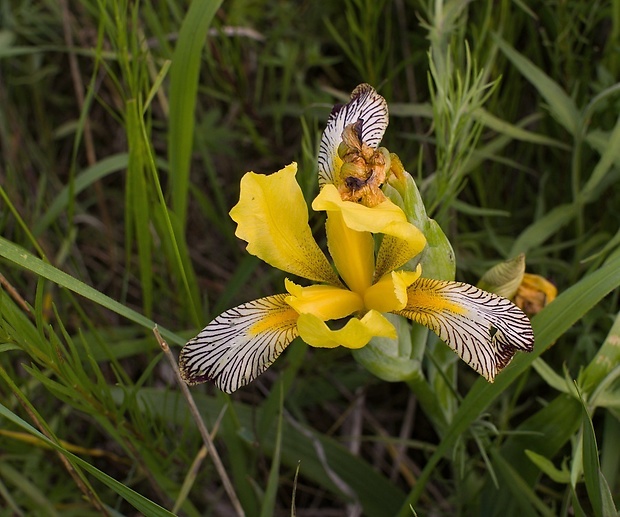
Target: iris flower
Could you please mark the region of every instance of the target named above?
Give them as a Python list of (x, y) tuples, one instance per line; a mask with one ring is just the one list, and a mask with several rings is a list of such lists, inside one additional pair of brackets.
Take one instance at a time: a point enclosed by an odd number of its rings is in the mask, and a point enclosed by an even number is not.
[[(396, 329), (383, 314), (392, 312), (429, 327), (470, 366), (489, 381), (509, 362), (518, 350), (532, 351), (533, 335), (528, 318), (519, 308), (506, 299), (463, 283), (423, 278), (422, 267), (408, 268), (413, 258), (420, 256), (426, 245), (425, 237), (400, 208), (383, 194), (381, 187), (403, 167), (393, 167), (395, 156), (378, 146), (388, 123), (388, 113), (386, 101), (370, 85), (360, 85), (353, 93), (350, 103), (333, 108), (321, 141), (318, 160), (320, 192), (311, 205), (315, 211), (325, 211), (327, 244), (333, 265), (315, 241), (308, 223), (308, 210), (301, 190), (295, 178), (298, 166), (294, 163), (271, 175), (248, 173), (241, 179), (240, 200), (229, 214), (237, 224), (236, 236), (247, 242), (247, 251), (274, 267), (313, 283), (305, 287), (285, 278), (285, 292), (239, 305), (219, 315), (182, 348), (179, 361), (182, 376), (189, 385), (212, 380), (224, 392), (231, 393), (252, 381), (270, 366), (291, 342), (298, 336), (310, 346), (321, 348), (345, 347), (355, 349), (366, 346), (373, 337), (397, 338)], [(381, 243), (375, 253), (375, 241), (379, 238)]]

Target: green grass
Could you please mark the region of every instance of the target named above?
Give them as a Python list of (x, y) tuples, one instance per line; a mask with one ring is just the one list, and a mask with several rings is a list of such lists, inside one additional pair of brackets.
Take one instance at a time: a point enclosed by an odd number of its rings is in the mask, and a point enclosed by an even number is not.
[[(337, 2), (90, 0), (10, 0), (0, 5), (0, 494), (2, 515), (232, 515), (236, 499), (247, 515), (356, 515), (609, 516), (620, 506), (620, 208), (620, 1), (585, 2), (345, 0)], [(382, 145), (397, 153), (416, 181), (429, 215), (439, 222), (456, 252), (457, 279), (474, 283), (493, 264), (525, 252), (528, 270), (556, 283), (560, 296), (534, 318), (535, 353), (519, 355), (493, 385), (478, 377), (426, 332), (419, 378), (409, 383), (385, 383), (361, 367), (346, 350), (314, 350), (296, 341), (264, 376), (230, 397), (207, 385), (190, 389), (223, 464), (223, 473), (204, 448), (196, 423), (151, 330), (156, 325), (174, 352), (213, 317), (236, 304), (283, 290), (283, 275), (246, 254), (227, 212), (238, 201), (240, 177), (247, 171), (271, 173), (297, 160), (300, 184), (308, 201), (317, 193), (317, 143), (330, 110), (360, 82), (371, 82), (389, 102), (392, 119)], [(320, 235), (322, 220), (313, 215), (310, 222)]]

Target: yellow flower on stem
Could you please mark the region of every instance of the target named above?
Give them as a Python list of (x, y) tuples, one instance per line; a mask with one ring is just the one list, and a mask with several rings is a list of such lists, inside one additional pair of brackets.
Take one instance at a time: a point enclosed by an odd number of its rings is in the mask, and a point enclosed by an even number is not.
[[(507, 300), (466, 284), (421, 278), (421, 266), (414, 271), (400, 269), (425, 249), (426, 239), (400, 208), (382, 194), (380, 188), (390, 174), (390, 154), (377, 146), (387, 125), (387, 104), (368, 84), (355, 89), (351, 103), (333, 110), (321, 143), (319, 158), (320, 192), (311, 205), (314, 210), (327, 212), (326, 231), (328, 247), (335, 269), (315, 241), (308, 223), (308, 213), (302, 192), (295, 179), (297, 165), (293, 163), (276, 173), (266, 176), (249, 172), (242, 179), (239, 203), (229, 213), (237, 225), (236, 235), (247, 242), (247, 251), (276, 268), (317, 283), (303, 287), (286, 278), (286, 292), (252, 301), (228, 310), (217, 317), (182, 349), (179, 361), (183, 378), (191, 385), (210, 380), (229, 394), (252, 381), (266, 369), (298, 335), (310, 346), (328, 348), (339, 346), (355, 349), (365, 346), (374, 337), (397, 338), (396, 330), (384, 313), (399, 314), (426, 326), (438, 334), (465, 362), (490, 381), (511, 359), (517, 350), (531, 351), (534, 337), (529, 321), (523, 312)], [(381, 243), (375, 255), (375, 237), (380, 235)]]
[[(301, 189), (295, 179), (298, 166), (294, 163), (268, 177), (249, 172), (242, 178), (240, 201), (231, 211), (231, 216), (238, 225), (236, 235), (248, 243), (247, 250), (271, 265), (287, 272), (319, 283), (304, 288), (287, 279), (285, 283), (287, 293), (266, 297), (229, 310), (216, 318), (194, 339), (183, 348), (180, 359), (181, 371), (186, 380), (193, 383), (211, 379), (224, 391), (231, 392), (248, 383), (268, 367), (297, 335), (314, 347), (363, 347), (374, 336), (396, 337), (395, 328), (381, 313), (405, 309), (407, 300), (407, 287), (420, 276), (418, 272), (392, 270), (422, 251), (426, 242), (420, 231), (406, 221), (405, 214), (388, 199), (375, 209), (342, 200), (333, 185), (326, 186), (312, 204), (316, 209), (328, 211), (326, 230), (329, 250), (339, 275), (334, 270), (312, 235), (308, 222), (308, 213)], [(375, 269), (374, 243), (371, 231), (357, 229), (369, 226), (377, 233), (395, 236), (411, 251), (389, 270)], [(332, 329), (324, 322), (339, 320), (355, 314), (339, 329)]]

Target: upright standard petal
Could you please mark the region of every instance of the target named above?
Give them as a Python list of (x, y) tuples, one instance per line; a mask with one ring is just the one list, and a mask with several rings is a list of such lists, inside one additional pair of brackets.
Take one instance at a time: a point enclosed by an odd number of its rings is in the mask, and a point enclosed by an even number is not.
[(330, 329), (322, 320), (311, 314), (300, 314), (298, 321), (298, 329), (300, 337), (310, 346), (324, 348), (334, 348), (338, 346), (342, 346), (352, 349), (360, 348), (366, 345), (373, 337), (378, 336), (396, 338), (397, 334), (393, 325), (378, 311), (370, 310), (361, 319), (351, 318), (342, 328), (335, 330)]
[(533, 350), (534, 336), (530, 322), (526, 315), (509, 300), (481, 290), (468, 284), (427, 279), (423, 278), (416, 281), (409, 287), (407, 307), (397, 313), (415, 321), (431, 329), (470, 366), (492, 383), (496, 375), (511, 361), (517, 350), (529, 352)]
[[(384, 234), (405, 242), (397, 246), (397, 241), (391, 241), (392, 245), (388, 247), (382, 259), (382, 273), (386, 273), (405, 263), (423, 250), (426, 244), (426, 239), (420, 230), (408, 222), (405, 214), (398, 206), (389, 200), (371, 208), (349, 201), (343, 201), (334, 185), (325, 185), (311, 205), (314, 210), (324, 210), (330, 212), (340, 212), (346, 225), (353, 230)], [(393, 258), (389, 258), (390, 251), (399, 251)]]
[(321, 139), (318, 158), (319, 176), (319, 186), (334, 182), (335, 175), (343, 162), (338, 155), (338, 148), (342, 139), (342, 134), (345, 127), (362, 120), (361, 138), (364, 143), (373, 148), (377, 148), (382, 138), (389, 121), (387, 102), (372, 86), (365, 84), (359, 84), (351, 94), (351, 101), (344, 105), (336, 105), (331, 112)]
[(273, 266), (284, 271), (315, 281), (341, 285), (338, 277), (314, 239), (308, 223), (307, 207), (301, 190), (295, 179), (298, 164), (294, 162), (272, 175), (260, 175), (249, 171), (241, 180), (240, 202), (230, 211), (231, 218), (238, 224), (236, 235), (248, 243), (247, 251)]
[(297, 327), (298, 313), (285, 302), (286, 294), (278, 294), (246, 303), (224, 312), (208, 324), (206, 328), (182, 348), (179, 359), (179, 366), (182, 378), (191, 385), (211, 380), (224, 392), (231, 393), (252, 381), (272, 364), (275, 360), (298, 334)]
[(341, 213), (337, 211), (328, 212), (326, 224), (326, 229), (328, 248), (337, 270), (349, 289), (361, 295), (372, 283), (375, 266), (374, 261), (374, 240), (370, 232), (362, 232), (350, 229), (345, 223)]

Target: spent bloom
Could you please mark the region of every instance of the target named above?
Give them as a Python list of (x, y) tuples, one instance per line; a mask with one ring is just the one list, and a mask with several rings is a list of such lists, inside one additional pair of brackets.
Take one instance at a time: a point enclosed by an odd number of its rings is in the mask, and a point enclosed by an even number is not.
[(229, 394), (252, 381), (274, 362), (287, 346), (298, 336), (310, 346), (322, 348), (345, 347), (358, 350), (376, 337), (398, 338), (396, 329), (384, 314), (398, 314), (430, 328), (470, 366), (489, 381), (511, 360), (517, 350), (532, 351), (533, 333), (527, 316), (509, 300), (464, 283), (424, 278), (422, 267), (414, 262), (428, 245), (425, 236), (408, 218), (404, 211), (384, 194), (384, 187), (393, 179), (402, 179), (406, 174), (398, 157), (379, 145), (388, 123), (388, 104), (370, 85), (362, 84), (355, 89), (348, 104), (334, 107), (321, 140), (318, 160), (320, 192), (312, 203), (313, 210), (326, 212), (326, 237), (331, 262), (315, 241), (308, 223), (308, 210), (301, 190), (295, 178), (297, 167), (295, 162), (269, 176), (248, 172), (241, 180), (240, 201), (229, 213), (237, 225), (236, 236), (247, 242), (247, 251), (278, 269), (310, 281), (312, 285), (302, 286), (286, 278), (285, 292), (242, 304), (219, 315), (183, 347), (179, 360), (182, 377), (191, 385), (210, 380)]
[(485, 273), (477, 285), (483, 289), (495, 293), (511, 300), (529, 316), (534, 316), (557, 297), (557, 288), (548, 280), (542, 276), (525, 272), (526, 262), (525, 255), (521, 254), (516, 257), (497, 264)]

